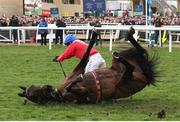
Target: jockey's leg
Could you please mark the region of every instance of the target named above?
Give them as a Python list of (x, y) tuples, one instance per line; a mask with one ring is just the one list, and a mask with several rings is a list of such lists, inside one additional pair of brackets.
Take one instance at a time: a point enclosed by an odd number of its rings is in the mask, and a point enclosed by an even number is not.
[(92, 55), (89, 60), (87, 64), (85, 69), (85, 73), (93, 71), (93, 70), (106, 67), (106, 62), (105, 61), (99, 53), (95, 53), (97, 54)]

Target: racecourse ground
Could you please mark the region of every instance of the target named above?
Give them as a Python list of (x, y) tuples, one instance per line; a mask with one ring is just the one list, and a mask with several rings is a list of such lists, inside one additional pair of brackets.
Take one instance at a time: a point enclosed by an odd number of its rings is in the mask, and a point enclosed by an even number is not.
[[(25, 105), (23, 105), (23, 99), (16, 95), (21, 91), (17, 86), (22, 85), (28, 86), (32, 84), (39, 85), (50, 84), (56, 87), (64, 78), (63, 74), (58, 63), (52, 63), (51, 60), (53, 57), (63, 52), (66, 47), (57, 45), (52, 47), (54, 48), (50, 52), (47, 47), (42, 47), (37, 45), (31, 46), (4, 45), (0, 45), (0, 120), (94, 120), (92, 121), (101, 120), (169, 120), (180, 120), (180, 52), (180, 48), (173, 48), (173, 52), (171, 53), (168, 52), (168, 48), (153, 48), (148, 50), (151, 54), (154, 52), (158, 53), (160, 57), (160, 62), (157, 68), (160, 76), (157, 80), (156, 86), (151, 86), (147, 87), (142, 91), (129, 98), (123, 99), (117, 102), (109, 101), (104, 102), (94, 105), (56, 104), (39, 105), (29, 102)], [(109, 47), (96, 47), (101, 53), (105, 59), (107, 63), (108, 67), (111, 66), (111, 53), (108, 48)], [(71, 72), (79, 60), (73, 58), (62, 63), (62, 64), (67, 74)], [(157, 113), (161, 111), (161, 110), (165, 110), (166, 114), (165, 118), (157, 118)], [(121, 50), (128, 49), (126, 48), (118, 48), (116, 45), (116, 49)]]

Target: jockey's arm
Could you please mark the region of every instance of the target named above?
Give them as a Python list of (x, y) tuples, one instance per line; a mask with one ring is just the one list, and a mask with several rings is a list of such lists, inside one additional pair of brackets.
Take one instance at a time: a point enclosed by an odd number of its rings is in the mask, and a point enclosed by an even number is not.
[(59, 62), (61, 62), (66, 59), (68, 59), (74, 56), (75, 54), (74, 55), (75, 49), (75, 45), (73, 43), (69, 45), (64, 52), (64, 53), (57, 57), (59, 58), (55, 59)]

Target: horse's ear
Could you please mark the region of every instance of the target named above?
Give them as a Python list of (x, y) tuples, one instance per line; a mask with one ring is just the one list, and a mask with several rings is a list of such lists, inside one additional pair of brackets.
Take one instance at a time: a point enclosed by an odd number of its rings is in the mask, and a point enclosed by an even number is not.
[(27, 87), (21, 86), (18, 87), (22, 89), (22, 90), (26, 90)]

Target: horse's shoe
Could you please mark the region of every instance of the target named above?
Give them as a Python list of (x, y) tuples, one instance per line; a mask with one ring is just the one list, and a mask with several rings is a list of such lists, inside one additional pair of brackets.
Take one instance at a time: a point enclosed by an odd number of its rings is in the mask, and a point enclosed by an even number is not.
[(131, 27), (128, 33), (128, 37), (129, 36), (131, 35), (132, 37), (135, 33), (135, 29), (132, 27)]
[(119, 59), (119, 53), (120, 52), (114, 51), (113, 50), (112, 55), (115, 59)]
[(126, 36), (126, 40), (131, 40), (132, 39), (135, 32), (135, 29), (132, 27), (131, 26)]

